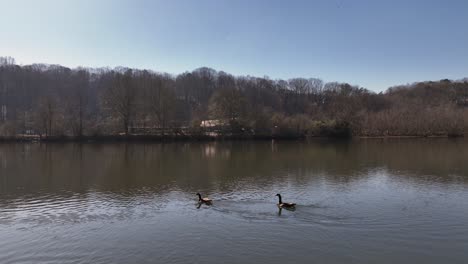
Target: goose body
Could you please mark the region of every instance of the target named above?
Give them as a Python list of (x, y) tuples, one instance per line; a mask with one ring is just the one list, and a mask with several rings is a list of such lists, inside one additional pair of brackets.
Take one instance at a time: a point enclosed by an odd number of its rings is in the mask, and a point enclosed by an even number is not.
[(294, 203), (288, 203), (282, 202), (282, 198), (280, 194), (275, 195), (278, 196), (279, 200), (279, 201), (277, 205), (280, 208), (295, 208), (296, 204)]
[(202, 203), (210, 205), (212, 204), (212, 200), (209, 198), (202, 198), (201, 194), (199, 193), (195, 194), (199, 197), (199, 203)]

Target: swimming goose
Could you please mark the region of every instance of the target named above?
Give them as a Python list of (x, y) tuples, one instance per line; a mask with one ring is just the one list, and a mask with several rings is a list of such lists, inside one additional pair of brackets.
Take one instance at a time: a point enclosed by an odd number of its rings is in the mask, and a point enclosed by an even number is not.
[(280, 194), (277, 194), (275, 195), (279, 197), (279, 203), (277, 204), (279, 208), (295, 208), (295, 205), (297, 204), (293, 203), (284, 203), (282, 202), (282, 198)]
[(208, 198), (202, 198), (201, 194), (199, 193), (195, 194), (199, 197), (199, 203), (203, 203), (209, 205), (213, 204), (212, 203), (212, 200)]

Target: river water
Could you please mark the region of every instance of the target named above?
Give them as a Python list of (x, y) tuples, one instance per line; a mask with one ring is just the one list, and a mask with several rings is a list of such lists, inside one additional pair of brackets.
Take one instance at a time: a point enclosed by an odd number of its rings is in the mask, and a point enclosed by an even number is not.
[[(0, 144), (0, 263), (468, 263), (468, 141), (444, 139), (403, 139), (399, 140), (358, 140), (347, 142), (320, 140), (308, 142), (234, 142), (139, 144)], [(281, 193), (284, 201), (298, 203), (294, 211), (277, 209), (277, 193)], [(198, 206), (196, 192), (215, 200), (212, 206)]]

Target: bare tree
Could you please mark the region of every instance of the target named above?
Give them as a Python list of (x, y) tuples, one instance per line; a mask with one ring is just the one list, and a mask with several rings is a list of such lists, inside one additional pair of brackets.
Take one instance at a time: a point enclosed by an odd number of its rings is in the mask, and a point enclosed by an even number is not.
[(272, 80), (267, 77), (236, 76), (204, 67), (175, 76), (144, 70), (133, 70), (119, 67), (112, 70), (105, 68), (94, 69), (90, 68), (71, 69), (57, 65), (36, 64), (23, 66), (15, 65), (14, 58), (0, 56), (0, 124), (4, 135), (38, 132), (47, 136), (57, 135), (112, 134), (123, 130), (127, 136), (131, 129), (143, 124), (144, 129), (149, 121), (161, 129), (163, 135), (167, 127), (175, 125), (176, 121), (185, 124), (197, 124), (202, 120), (210, 117), (225, 120), (231, 123), (239, 122), (266, 135), (273, 132), (299, 135), (308, 133), (325, 135), (347, 134), (349, 128), (356, 135), (460, 135), (468, 131), (468, 83), (467, 79), (430, 81), (392, 87), (381, 93), (375, 93), (360, 87), (344, 83), (332, 82), (324, 84), (322, 80), (314, 78), (295, 78), (288, 80)]
[(173, 114), (175, 107), (176, 96), (175, 95), (175, 82), (170, 76), (166, 75), (156, 75), (152, 76), (148, 92), (147, 93), (147, 103), (149, 106), (148, 108), (153, 116), (156, 118), (158, 124), (161, 129), (161, 134), (163, 135), (170, 120)]
[(227, 119), (231, 122), (243, 118), (246, 112), (246, 100), (242, 92), (237, 89), (233, 88), (229, 88), (216, 91), (213, 95), (210, 101), (210, 112), (214, 118), (218, 118)]
[(293, 79), (288, 80), (290, 89), (297, 94), (310, 94), (312, 89), (311, 90), (311, 86), (309, 80), (304, 78), (293, 78)]
[(75, 136), (81, 137), (84, 133), (84, 123), (87, 117), (88, 108), (89, 100), (89, 74), (85, 69), (81, 69), (73, 73), (73, 77), (70, 84), (71, 88), (70, 92), (66, 95), (68, 120), (69, 120), (71, 126), (72, 132)]
[(0, 57), (0, 66), (3, 65), (14, 65), (16, 62), (14, 58), (7, 56), (5, 57)]
[(103, 103), (106, 108), (110, 110), (111, 114), (116, 116), (121, 122), (122, 128), (124, 129), (124, 133), (128, 136), (133, 116), (134, 116), (136, 107), (137, 90), (133, 84), (133, 73), (131, 70), (127, 70), (124, 74), (120, 73), (116, 73), (111, 83), (107, 88), (103, 96)]
[(40, 99), (37, 107), (36, 118), (37, 125), (45, 136), (46, 138), (54, 135), (54, 131), (59, 118), (60, 113), (59, 104), (57, 100), (54, 96), (47, 96)]

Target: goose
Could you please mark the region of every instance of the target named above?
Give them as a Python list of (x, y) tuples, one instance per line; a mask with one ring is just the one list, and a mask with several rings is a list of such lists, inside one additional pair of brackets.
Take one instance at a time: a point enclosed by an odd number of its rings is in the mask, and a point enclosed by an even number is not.
[(202, 203), (209, 205), (213, 204), (212, 203), (212, 200), (208, 198), (202, 198), (201, 194), (199, 193), (195, 194), (199, 197), (199, 201), (200, 205)]
[(297, 204), (293, 203), (284, 203), (282, 202), (282, 198), (280, 194), (277, 194), (275, 195), (279, 197), (279, 203), (277, 204), (279, 208), (295, 208), (295, 205)]

